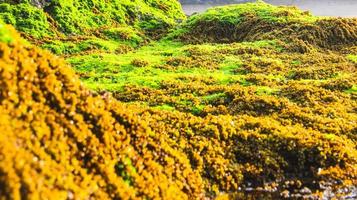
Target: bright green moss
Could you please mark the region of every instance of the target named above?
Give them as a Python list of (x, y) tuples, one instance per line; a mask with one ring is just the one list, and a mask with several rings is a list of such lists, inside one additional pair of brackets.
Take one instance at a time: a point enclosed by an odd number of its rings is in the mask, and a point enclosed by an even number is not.
[(350, 89), (345, 91), (345, 92), (353, 94), (351, 93), (355, 93), (356, 95), (357, 91), (357, 85), (353, 85)]
[(279, 91), (277, 89), (264, 86), (259, 86), (261, 87), (257, 87), (256, 92), (257, 95), (271, 95)]
[[(129, 85), (133, 85), (154, 88), (159, 88), (163, 82), (176, 81), (183, 81), (186, 79), (189, 84), (191, 79), (211, 79), (215, 84), (225, 86), (232, 84), (238, 84), (247, 86), (252, 84), (245, 80), (245, 75), (234, 71), (240, 69), (244, 63), (240, 57), (228, 54), (219, 56), (223, 59), (217, 65), (217, 69), (210, 69), (211, 64), (203, 66), (180, 66), (169, 68), (165, 68), (167, 59), (184, 57), (189, 60), (194, 61), (191, 54), (199, 54), (206, 55), (205, 60), (214, 56), (216, 51), (233, 51), (238, 48), (269, 49), (275, 49), (270, 42), (265, 41), (237, 43), (232, 45), (222, 44), (183, 45), (182, 43), (168, 40), (161, 40), (139, 48), (125, 54), (117, 54), (109, 51), (101, 53), (96, 53), (89, 55), (80, 55), (69, 57), (68, 60), (74, 68), (82, 77), (83, 82), (92, 89), (97, 90), (121, 91), (124, 86)], [(132, 65), (134, 60), (145, 61), (147, 65), (140, 67)], [(281, 64), (280, 60), (264, 58), (263, 60), (271, 61), (273, 63)], [(257, 58), (252, 60), (259, 60)]]
[(165, 104), (163, 105), (152, 107), (155, 109), (163, 110), (172, 111), (176, 109), (170, 105)]
[(197, 106), (193, 106), (191, 109), (191, 113), (195, 115), (198, 115), (204, 110), (205, 106), (206, 105), (195, 105)]
[(8, 24), (12, 24), (18, 31), (24, 32), (33, 37), (39, 38), (45, 36), (53, 35), (53, 33), (50, 29), (50, 25), (47, 19), (46, 15), (42, 10), (35, 7), (29, 4), (21, 3), (16, 5), (12, 5), (5, 3), (0, 3), (0, 17), (4, 22)]
[(211, 103), (221, 98), (225, 98), (226, 96), (226, 94), (222, 92), (218, 93), (211, 94), (203, 97), (202, 98), (203, 100), (209, 102), (207, 103)]
[(348, 55), (347, 58), (351, 61), (355, 63), (357, 63), (357, 55)]
[(2, 23), (0, 19), (0, 42), (9, 43), (10, 43), (14, 40), (13, 39), (10, 32), (9, 31), (4, 25), (3, 22)]
[(314, 22), (317, 18), (307, 13), (300, 10), (295, 7), (287, 7), (283, 6), (279, 7), (268, 4), (261, 1), (254, 3), (250, 3), (237, 5), (227, 6), (218, 7), (210, 9), (205, 13), (201, 15), (197, 15), (192, 18), (191, 21), (199, 19), (216, 19), (218, 18), (225, 22), (230, 23), (236, 24), (240, 22), (244, 18), (246, 14), (251, 14), (257, 16), (262, 19), (273, 22), (289, 22), (293, 21), (310, 22)]
[(311, 23), (315, 22), (318, 18), (314, 16), (295, 7), (278, 6), (274, 6), (263, 2), (264, 1), (258, 1), (255, 3), (250, 3), (233, 5), (223, 6), (216, 7), (209, 9), (204, 13), (191, 16), (185, 23), (183, 23), (182, 27), (174, 31), (171, 36), (176, 37), (174, 36), (181, 35), (189, 31), (194, 26), (199, 22), (208, 21), (218, 21), (222, 24), (234, 24), (236, 25), (241, 23), (245, 18), (255, 16), (262, 20), (269, 22), (278, 22), (282, 23), (295, 22)]
[(225, 73), (228, 74), (232, 74), (234, 70), (238, 68), (242, 65), (242, 61), (238, 58), (235, 56), (226, 56), (224, 62), (220, 65), (220, 69)]
[[(91, 31), (106, 26), (115, 27), (119, 25), (129, 25), (146, 30), (151, 31), (157, 29), (167, 28), (173, 26), (177, 20), (181, 20), (185, 18), (179, 3), (174, 0), (165, 1), (157, 0), (153, 1), (135, 0), (114, 0), (109, 3), (104, 0), (83, 1), (77, 0), (55, 0), (47, 3), (35, 6), (31, 1), (21, 1), (20, 3), (12, 1), (8, 1), (0, 4), (0, 17), (7, 23), (12, 24), (19, 30), (35, 37), (40, 37), (50, 35), (49, 26), (53, 32), (59, 31), (68, 34), (87, 34)], [(53, 30), (55, 28), (58, 30)]]
[(137, 45), (143, 42), (144, 42), (145, 39), (143, 35), (139, 32), (133, 28), (129, 26), (121, 26), (123, 27), (119, 27), (106, 29), (103, 31), (102, 30), (103, 33), (108, 39), (120, 41), (128, 41), (132, 42), (133, 45)]
[(113, 53), (122, 47), (122, 45), (124, 45), (127, 43), (123, 42), (124, 41), (106, 40), (94, 37), (86, 40), (73, 42), (74, 41), (66, 41), (54, 40), (48, 43), (46, 43), (41, 47), (48, 49), (54, 53), (58, 55), (67, 54), (65, 55), (80, 53), (82, 52), (95, 50), (99, 52), (106, 52)]

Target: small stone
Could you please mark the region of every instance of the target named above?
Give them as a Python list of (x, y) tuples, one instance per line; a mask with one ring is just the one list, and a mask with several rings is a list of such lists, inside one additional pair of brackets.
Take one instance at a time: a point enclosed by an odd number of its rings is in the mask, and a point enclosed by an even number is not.
[(72, 191), (68, 191), (67, 194), (67, 198), (70, 199), (74, 199), (74, 195)]
[(312, 192), (309, 188), (305, 187), (301, 189), (300, 192), (302, 194), (311, 194)]
[(291, 197), (296, 198), (301, 198), (303, 196), (300, 194), (292, 194)]
[(284, 190), (284, 191), (280, 193), (280, 196), (284, 198), (289, 198), (290, 196), (290, 192), (288, 190)]

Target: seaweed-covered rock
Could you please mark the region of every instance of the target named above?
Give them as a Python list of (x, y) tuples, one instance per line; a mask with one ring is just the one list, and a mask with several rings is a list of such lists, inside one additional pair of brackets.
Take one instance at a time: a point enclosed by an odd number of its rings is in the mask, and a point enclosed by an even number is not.
[(352, 46), (357, 44), (357, 19), (353, 18), (325, 18), (312, 16), (309, 12), (303, 11), (295, 7), (275, 6), (265, 3), (262, 0), (255, 3), (249, 3), (238, 5), (231, 5), (212, 8), (204, 13), (194, 15), (185, 22), (171, 34), (171, 37), (180, 39), (182, 42), (196, 43), (210, 42), (215, 43), (223, 43), (272, 39), (281, 40), (291, 43), (293, 47), (299, 51), (308, 51), (310, 45), (332, 48), (343, 46)]
[(6, 23), (14, 25), (17, 29), (36, 38), (46, 36), (57, 35), (61, 32), (67, 34), (84, 34), (91, 30), (103, 27), (111, 27), (119, 25), (132, 25), (148, 32), (153, 32), (165, 30), (171, 27), (175, 24), (177, 20), (181, 20), (185, 18), (180, 5), (176, 0), (163, 1), (161, 0), (150, 1), (138, 0), (133, 1), (129, 0), (117, 0), (109, 2), (102, 0), (89, 1), (69, 0), (21, 0), (19, 1), (9, 0), (0, 1), (0, 18)]
[(39, 199), (86, 199), (90, 198), (101, 199), (138, 198), (172, 198), (177, 199), (198, 198), (202, 193), (202, 181), (200, 175), (191, 168), (189, 160), (185, 155), (166, 144), (164, 137), (155, 135), (148, 126), (146, 122), (137, 117), (134, 110), (129, 110), (124, 106), (111, 98), (92, 95), (88, 90), (84, 89), (73, 71), (60, 59), (47, 52), (34, 47), (21, 44), (19, 37), (1, 24), (0, 31), (0, 133), (0, 195), (6, 199), (18, 199), (22, 198)]

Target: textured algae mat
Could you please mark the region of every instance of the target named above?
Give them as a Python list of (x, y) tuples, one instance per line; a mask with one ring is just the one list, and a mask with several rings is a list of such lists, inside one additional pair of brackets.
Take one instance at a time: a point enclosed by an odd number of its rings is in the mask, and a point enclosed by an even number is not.
[(213, 8), (204, 13), (185, 18), (178, 1), (102, 1), (60, 1), (0, 1), (0, 74), (0, 199), (278, 199), (283, 198), (300, 199), (341, 199), (356, 198), (357, 166), (357, 19), (317, 17), (292, 7), (277, 7), (261, 2)]

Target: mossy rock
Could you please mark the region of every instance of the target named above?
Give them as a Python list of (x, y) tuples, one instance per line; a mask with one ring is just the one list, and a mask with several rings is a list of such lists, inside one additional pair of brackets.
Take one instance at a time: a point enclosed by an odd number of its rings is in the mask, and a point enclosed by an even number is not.
[[(0, 196), (5, 199), (19, 199), (23, 198), (36, 199), (85, 199), (89, 198), (102, 199), (197, 199), (202, 192), (202, 182), (199, 174), (190, 167), (189, 159), (181, 152), (176, 150), (161, 140), (163, 136), (152, 132), (144, 120), (139, 119), (131, 109), (126, 109), (123, 104), (105, 95), (101, 96), (94, 94), (83, 87), (72, 69), (62, 59), (38, 48), (30, 45), (24, 46), (13, 29), (5, 28), (1, 24), (0, 29), (0, 83), (1, 87), (0, 96), (0, 164)], [(163, 155), (167, 153), (173, 154), (165, 157), (168, 165), (162, 163), (157, 155)], [(149, 138), (156, 136), (154, 140)]]
[[(309, 45), (316, 45), (320, 47), (329, 47), (352, 46), (357, 44), (357, 18), (326, 18), (313, 16), (309, 12), (303, 11), (295, 7), (279, 6), (274, 6), (261, 1), (254, 3), (250, 3), (217, 7), (209, 9), (204, 13), (193, 15), (172, 33), (169, 37), (178, 39), (184, 42), (193, 43), (202, 43), (206, 42), (221, 43), (225, 43), (247, 41), (270, 40), (274, 39), (292, 43), (292, 46), (299, 51), (309, 51)], [(295, 47), (303, 45), (301, 48)]]
[(19, 31), (27, 33), (31, 36), (36, 37), (49, 36), (54, 34), (50, 29), (50, 25), (47, 20), (46, 14), (41, 10), (29, 4), (21, 3), (16, 5), (12, 5), (7, 3), (0, 3), (0, 17), (5, 23), (10, 24), (16, 27)]
[(102, 0), (87, 1), (74, 0), (36, 1), (14, 1), (0, 1), (0, 18), (6, 23), (14, 25), (18, 30), (36, 38), (47, 36), (58, 35), (58, 31), (67, 35), (72, 34), (78, 34), (82, 35), (99, 28), (105, 26), (115, 27), (119, 25), (128, 25), (133, 26), (141, 30), (153, 32), (161, 32), (173, 26), (179, 20), (183, 20), (185, 16), (178, 1), (174, 0), (165, 1), (159, 0), (150, 1), (138, 0), (133, 1), (129, 0), (117, 0), (109, 2)]

